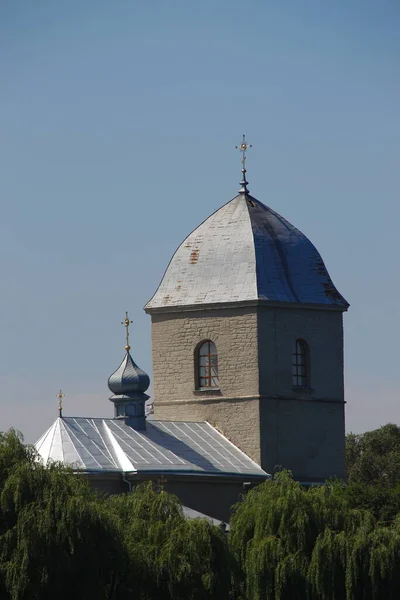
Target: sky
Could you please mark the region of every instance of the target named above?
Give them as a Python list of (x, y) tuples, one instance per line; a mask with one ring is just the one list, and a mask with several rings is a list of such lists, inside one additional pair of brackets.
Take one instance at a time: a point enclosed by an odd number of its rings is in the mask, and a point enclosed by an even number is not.
[(35, 441), (57, 416), (57, 391), (64, 390), (64, 414), (79, 416), (112, 416), (107, 380), (123, 358), (124, 339), (122, 320), (127, 309), (132, 320), (132, 353), (137, 363), (151, 375), (151, 319), (142, 309), (156, 289), (172, 253), (191, 230), (237, 193), (241, 164), (237, 146), (244, 132), (252, 146), (247, 160), (249, 191), (304, 232), (318, 248), (335, 284), (351, 305), (345, 317), (346, 430), (360, 432), (400, 420), (399, 340), (400, 332), (399, 296), (400, 75), (400, 3), (396, 0), (246, 0), (154, 0), (150, 2), (135, 0), (2, 0), (0, 7), (0, 363), (0, 429), (18, 428), (29, 442)]

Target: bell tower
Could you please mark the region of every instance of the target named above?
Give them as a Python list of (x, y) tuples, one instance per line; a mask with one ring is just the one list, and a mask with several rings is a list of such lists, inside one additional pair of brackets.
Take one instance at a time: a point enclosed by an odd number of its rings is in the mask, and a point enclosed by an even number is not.
[(307, 237), (281, 216), (249, 194), (246, 172), (246, 152), (249, 147), (244, 136), (239, 148), (242, 153), (242, 180), (238, 195), (215, 212), (190, 234), (177, 249), (155, 294), (145, 307), (152, 320), (153, 372), (155, 419), (208, 421), (270, 473), (281, 467), (291, 469), (295, 477), (303, 481), (322, 481), (333, 476), (344, 477), (344, 442), (343, 328), (342, 315), (349, 305), (335, 287), (319, 253)]

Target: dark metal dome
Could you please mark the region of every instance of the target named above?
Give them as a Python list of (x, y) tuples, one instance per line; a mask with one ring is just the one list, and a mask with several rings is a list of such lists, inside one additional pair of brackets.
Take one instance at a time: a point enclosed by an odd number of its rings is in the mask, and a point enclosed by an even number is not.
[(131, 356), (129, 351), (127, 351), (125, 357), (116, 371), (108, 378), (108, 386), (111, 392), (119, 396), (123, 395), (128, 396), (143, 393), (147, 390), (150, 384), (149, 376), (141, 369), (136, 365)]

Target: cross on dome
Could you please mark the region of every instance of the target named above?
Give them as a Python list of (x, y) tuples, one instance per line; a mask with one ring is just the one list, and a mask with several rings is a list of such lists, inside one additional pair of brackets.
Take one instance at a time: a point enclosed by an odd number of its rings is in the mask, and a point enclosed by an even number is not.
[(243, 137), (242, 142), (240, 146), (236, 146), (236, 149), (239, 149), (242, 153), (242, 161), (243, 169), (245, 169), (245, 165), (247, 157), (246, 154), (247, 150), (252, 147), (252, 145), (247, 143), (246, 139), (245, 138), (245, 134), (243, 134), (242, 139)]
[[(133, 360), (130, 351), (129, 337), (130, 333), (129, 329), (132, 322), (129, 317), (128, 312), (125, 312), (125, 319), (120, 323), (125, 326), (126, 347), (125, 345), (126, 354), (119, 367), (109, 378), (108, 383), (108, 387), (115, 395), (120, 396), (132, 397), (133, 396), (142, 398), (144, 393), (150, 385), (150, 381), (148, 376), (143, 370), (139, 368)], [(145, 399), (149, 397), (147, 395)]]
[(123, 320), (120, 324), (124, 325), (126, 331), (125, 335), (126, 339), (126, 343), (125, 350), (129, 351), (130, 350), (129, 337), (129, 328), (133, 321), (129, 319), (129, 316), (127, 311), (126, 310), (124, 322)]
[(244, 194), (248, 194), (248, 190), (247, 187), (248, 183), (246, 180), (246, 163), (247, 157), (246, 153), (248, 149), (252, 147), (252, 145), (247, 143), (244, 133), (242, 137), (242, 142), (240, 146), (236, 146), (236, 149), (239, 149), (242, 154), (242, 176), (243, 174), (242, 180), (240, 183), (242, 187), (239, 191), (239, 193)]

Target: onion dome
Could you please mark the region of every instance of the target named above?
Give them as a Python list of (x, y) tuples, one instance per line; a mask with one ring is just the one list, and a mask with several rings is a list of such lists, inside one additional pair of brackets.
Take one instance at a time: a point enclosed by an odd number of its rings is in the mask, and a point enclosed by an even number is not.
[(125, 356), (117, 370), (108, 378), (108, 387), (113, 394), (109, 400), (114, 403), (114, 419), (123, 419), (125, 423), (135, 429), (140, 430), (146, 429), (145, 401), (150, 397), (145, 393), (149, 386), (150, 382), (149, 376), (141, 369), (139, 368), (133, 360), (130, 353), (129, 334), (129, 327), (132, 322), (129, 317), (127, 312), (124, 320), (121, 324), (125, 325), (126, 334)]
[(148, 375), (143, 370), (139, 368), (133, 360), (129, 351), (128, 350), (118, 369), (108, 378), (108, 386), (111, 392), (118, 396), (133, 396), (139, 394), (143, 394), (148, 388), (150, 384), (150, 380)]

